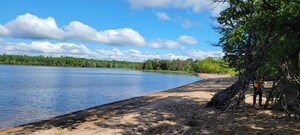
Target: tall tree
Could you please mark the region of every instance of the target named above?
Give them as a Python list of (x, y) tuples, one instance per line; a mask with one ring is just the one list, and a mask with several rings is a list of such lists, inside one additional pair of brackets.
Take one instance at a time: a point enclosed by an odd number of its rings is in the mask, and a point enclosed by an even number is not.
[(246, 91), (249, 90), (249, 85), (251, 81), (258, 73), (258, 71), (267, 65), (273, 66), (272, 70), (276, 73), (277, 79), (275, 88), (278, 90), (282, 97), (280, 107), (284, 108), (287, 110), (295, 110), (298, 106), (298, 110), (300, 113), (300, 94), (299, 96), (300, 88), (298, 67), (299, 51), (299, 45), (300, 6), (300, 0), (245, 0), (241, 1), (231, 0), (223, 0), (220, 2), (227, 2), (230, 6), (220, 13), (222, 14), (216, 19), (220, 25), (217, 29), (222, 36), (216, 46), (221, 46), (225, 54), (224, 59), (229, 62), (230, 66), (236, 68), (240, 73), (239, 80), (230, 87), (216, 94), (207, 105), (207, 107), (216, 107), (224, 110), (237, 107), (244, 99)]

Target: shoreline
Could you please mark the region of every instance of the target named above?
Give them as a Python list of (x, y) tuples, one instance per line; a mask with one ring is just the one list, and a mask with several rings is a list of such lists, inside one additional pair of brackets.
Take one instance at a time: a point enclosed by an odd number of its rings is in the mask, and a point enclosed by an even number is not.
[[(190, 82), (192, 83), (185, 84), (181, 86), (176, 87), (168, 89), (155, 92), (149, 93), (150, 94), (146, 94), (139, 96), (133, 97), (126, 99), (121, 100), (112, 102), (99, 105), (87, 108), (64, 114), (52, 117), (42, 120), (37, 121), (24, 124), (14, 126), (10, 127), (0, 128), (0, 135), (2, 130), (14, 128), (21, 127), (28, 125), (43, 123), (44, 122), (54, 120), (58, 118), (65, 117), (74, 114), (81, 113), (85, 111), (108, 106), (114, 106), (116, 104), (123, 103), (121, 102), (126, 102), (130, 100), (139, 100), (139, 98), (142, 98), (148, 95), (150, 95), (161, 92), (167, 91), (169, 90), (178, 88), (183, 87), (190, 84), (195, 83), (195, 82)], [(192, 74), (194, 75), (201, 78), (201, 80), (195, 81), (198, 82), (206, 79), (202, 78), (197, 74)], [(22, 66), (29, 66), (27, 65), (19, 65)], [(158, 73), (163, 73), (161, 72), (155, 72)], [(31, 66), (33, 65), (28, 65)], [(177, 73), (172, 73), (175, 74)], [(151, 72), (150, 70), (149, 72)]]
[(234, 77), (232, 75), (220, 74), (206, 73), (196, 73), (196, 75), (204, 80), (210, 79), (223, 78)]
[[(277, 134), (284, 133), (300, 133), (300, 126), (299, 122), (290, 123), (283, 118), (275, 120), (271, 111), (264, 110), (254, 108), (249, 112), (248, 116), (223, 113), (213, 109), (204, 108), (205, 105), (215, 93), (231, 85), (237, 79), (234, 77), (202, 74), (198, 74), (199, 77), (203, 77), (203, 80), (199, 81), (175, 88), (124, 100), (106, 104), (82, 110), (56, 117), (16, 127), (0, 129), (0, 134), (187, 134), (194, 133), (199, 134), (226, 133), (230, 134), (249, 133), (253, 134), (258, 133), (273, 133)], [(254, 121), (259, 117), (266, 119), (273, 120), (269, 124), (262, 121)], [(259, 115), (254, 117), (253, 113)]]

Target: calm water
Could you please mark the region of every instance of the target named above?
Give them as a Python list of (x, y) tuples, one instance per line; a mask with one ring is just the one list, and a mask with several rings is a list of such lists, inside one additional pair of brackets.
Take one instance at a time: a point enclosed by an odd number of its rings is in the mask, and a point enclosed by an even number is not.
[(12, 66), (0, 65), (0, 128), (14, 126), (48, 118), (99, 105), (120, 100), (138, 96), (150, 93), (180, 86), (189, 83), (200, 80), (200, 78), (192, 76), (143, 72), (139, 71), (119, 69), (72, 68), (58, 67), (24, 66)]

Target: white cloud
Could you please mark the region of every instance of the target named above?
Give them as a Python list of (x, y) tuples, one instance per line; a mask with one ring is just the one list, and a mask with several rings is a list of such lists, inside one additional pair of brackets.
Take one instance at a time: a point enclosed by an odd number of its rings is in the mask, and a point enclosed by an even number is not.
[(221, 14), (219, 13), (230, 6), (229, 5), (228, 3), (214, 3), (211, 8), (211, 13), (213, 17), (217, 17)]
[(148, 46), (152, 48), (158, 48), (156, 49), (161, 48), (176, 49), (184, 49), (183, 45), (182, 47), (181, 44), (179, 42), (171, 40), (163, 40), (158, 38), (158, 39), (155, 40), (148, 43)]
[(194, 59), (200, 59), (208, 57), (220, 57), (224, 56), (224, 53), (221, 51), (205, 51), (199, 50), (193, 49), (195, 50), (190, 50), (186, 51), (187, 56)]
[(63, 37), (63, 31), (57, 27), (55, 20), (51, 17), (49, 17), (45, 19), (41, 19), (36, 16), (35, 16), (28, 13), (27, 14), (21, 15), (16, 18), (16, 19), (9, 22), (2, 26), (8, 31), (5, 33), (1, 33), (2, 36), (5, 36), (19, 38), (41, 39), (62, 39)]
[(66, 26), (64, 26), (64, 29), (66, 32), (65, 38), (70, 39), (76, 39), (81, 41), (85, 41), (100, 42), (97, 39), (97, 30), (93, 28), (78, 21), (72, 21)]
[(115, 45), (119, 46), (123, 45), (144, 46), (145, 42), (144, 38), (136, 31), (129, 28), (115, 29), (99, 31), (89, 26), (78, 21), (71, 21), (68, 25), (61, 28), (58, 27), (55, 21), (51, 16), (45, 19), (40, 18), (34, 15), (28, 14), (18, 16), (16, 19), (9, 22), (3, 25), (0, 25), (0, 36), (7, 37), (19, 38), (28, 39), (44, 39), (67, 40), (76, 40), (88, 42), (95, 42), (110, 45)]
[(110, 60), (114, 59), (115, 60), (136, 61), (140, 62), (149, 59), (170, 59), (168, 60), (176, 59), (185, 60), (189, 58), (196, 59), (200, 59), (208, 57), (222, 57), (224, 54), (222, 52), (218, 51), (208, 51), (194, 50), (190, 50), (186, 51), (186, 53), (182, 55), (172, 54), (173, 53), (160, 54), (156, 53), (142, 52), (135, 49), (131, 49), (122, 51), (118, 49), (106, 50), (108, 49), (97, 49), (96, 51), (97, 55), (96, 58), (101, 59), (105, 59)]
[(194, 11), (192, 12), (198, 13), (205, 10), (210, 10), (212, 14), (212, 15), (219, 14), (219, 10), (220, 11), (226, 8), (226, 6), (222, 6), (222, 4), (219, 8), (219, 5), (212, 2), (214, 1), (211, 0), (128, 0), (128, 1), (132, 8), (138, 8), (136, 9), (147, 8), (171, 8), (188, 9)]
[(190, 19), (184, 19), (182, 23), (182, 27), (186, 28), (190, 28), (196, 26), (200, 26), (201, 24), (201, 23), (189, 20)]
[(170, 18), (167, 13), (163, 12), (156, 12), (155, 14), (159, 19), (164, 20), (170, 20)]
[(65, 56), (99, 59), (112, 60), (135, 61), (140, 62), (149, 59), (179, 59), (184, 60), (190, 58), (196, 59), (208, 57), (220, 57), (224, 55), (221, 51), (212, 51), (190, 50), (184, 51), (184, 53), (180, 55), (176, 54), (168, 53), (163, 54), (147, 52), (142, 52), (136, 49), (120, 50), (116, 48), (112, 49), (102, 49), (102, 48), (94, 50), (89, 49), (88, 47), (82, 44), (66, 43), (53, 43), (42, 41), (44, 42), (36, 42), (36, 41), (29, 43), (13, 43), (0, 40), (0, 54), (4, 54), (27, 55), (35, 55), (54, 56), (56, 57)]
[(189, 58), (188, 56), (181, 55), (177, 55), (169, 53), (165, 54), (162, 56), (162, 59), (167, 59), (171, 60), (176, 59), (185, 60)]
[(190, 44), (196, 44), (198, 41), (194, 37), (185, 35), (180, 36), (177, 40), (167, 40), (158, 38), (147, 43), (147, 46), (153, 48), (159, 49), (163, 48), (172, 49), (184, 49), (186, 48), (182, 46), (181, 43)]
[(79, 45), (71, 43), (53, 43), (55, 44), (48, 42), (39, 42), (33, 41), (35, 42), (27, 43), (16, 43), (4, 42), (0, 42), (0, 53), (5, 54), (19, 54), (34, 55), (38, 55), (57, 56), (65, 56), (84, 57), (90, 57), (95, 56), (95, 53), (93, 52), (84, 45)]
[(141, 46), (145, 44), (144, 38), (137, 32), (129, 28), (118, 29), (112, 30), (106, 30), (97, 32), (95, 29), (89, 26), (77, 21), (72, 21), (69, 25), (64, 27), (65, 30), (67, 35), (67, 39), (75, 39), (83, 41), (86, 41), (97, 42), (112, 45), (134, 45)]
[(85, 58), (101, 59), (112, 60), (136, 61), (140, 62), (148, 59), (163, 58), (164, 58), (164, 56), (160, 54), (145, 52), (141, 52), (135, 49), (131, 49), (122, 51), (116, 48), (110, 50), (106, 49), (97, 49), (92, 51), (87, 47), (84, 45), (80, 44), (80, 45), (72, 43), (53, 43), (42, 41), (44, 42), (36, 42), (36, 41), (29, 43), (16, 43), (6, 42), (2, 40), (0, 42), (0, 54), (4, 54), (25, 55), (40, 55), (60, 57), (61, 56), (67, 56)]
[(122, 51), (118, 49), (114, 48), (116, 49), (109, 50), (105, 49), (97, 49), (96, 52), (98, 53), (97, 58), (110, 60), (114, 59), (115, 60), (134, 61), (139, 61), (137, 62), (146, 61), (144, 60), (150, 59), (161, 58), (161, 55), (153, 53), (145, 52), (141, 52), (135, 49), (131, 49)]
[(0, 35), (7, 35), (8, 33), (8, 32), (7, 28), (6, 28), (0, 24)]
[(177, 40), (183, 43), (188, 44), (196, 44), (198, 42), (196, 38), (195, 38), (191, 36), (184, 35), (180, 36)]

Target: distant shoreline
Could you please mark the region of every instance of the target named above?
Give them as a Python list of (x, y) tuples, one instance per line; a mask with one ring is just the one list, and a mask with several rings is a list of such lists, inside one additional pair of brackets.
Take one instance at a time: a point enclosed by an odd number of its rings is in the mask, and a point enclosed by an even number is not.
[[(195, 59), (197, 60), (189, 59), (184, 60), (176, 59), (171, 60), (167, 59), (149, 59), (142, 62), (136, 62), (120, 60), (104, 60), (96, 59), (80, 58), (64, 56), (59, 57), (45, 56), (40, 55), (40, 56), (15, 55), (10, 55), (2, 54), (0, 57), (0, 64), (13, 65), (22, 65), (43, 66), (66, 67), (78, 67), (101, 68), (125, 68), (145, 71), (148, 72), (148, 71), (166, 73), (187, 74), (199, 72), (215, 73), (230, 74), (236, 74), (233, 68), (229, 68), (228, 63), (221, 59), (210, 58), (210, 57), (203, 59)], [(204, 64), (206, 66), (200, 66)]]
[(179, 71), (167, 70), (137, 70), (140, 71), (147, 72), (162, 73), (176, 74), (191, 75), (198, 75), (195, 73), (191, 73), (183, 71)]
[(207, 79), (211, 79), (222, 78), (232, 77), (232, 75), (221, 74), (209, 73), (196, 73), (197, 76), (205, 80)]
[[(199, 77), (203, 79), (215, 78), (222, 77), (228, 77), (233, 75), (225, 74), (209, 73), (191, 73), (183, 71), (179, 71), (165, 70), (143, 70), (128, 68), (109, 68), (103, 67), (98, 69), (117, 69), (132, 70), (144, 72), (162, 73), (172, 74), (187, 75), (194, 75)], [(53, 66), (37, 65), (20, 65), (4, 64), (0, 64), (1, 67), (1, 65), (6, 66), (28, 66), (45, 67), (55, 67), (72, 68), (86, 68), (96, 69), (98, 68), (90, 67), (82, 67), (66, 66)]]

